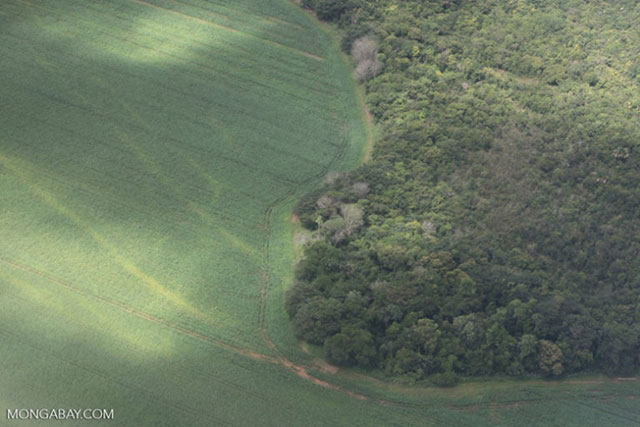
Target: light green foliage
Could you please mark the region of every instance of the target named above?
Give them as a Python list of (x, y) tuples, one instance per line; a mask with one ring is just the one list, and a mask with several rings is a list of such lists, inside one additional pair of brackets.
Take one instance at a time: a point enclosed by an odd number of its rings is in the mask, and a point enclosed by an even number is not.
[(547, 340), (541, 340), (539, 343), (540, 350), (539, 351), (539, 357), (540, 369), (548, 374), (557, 375), (555, 376), (562, 374), (563, 370), (562, 361), (563, 357), (561, 349), (555, 344)]

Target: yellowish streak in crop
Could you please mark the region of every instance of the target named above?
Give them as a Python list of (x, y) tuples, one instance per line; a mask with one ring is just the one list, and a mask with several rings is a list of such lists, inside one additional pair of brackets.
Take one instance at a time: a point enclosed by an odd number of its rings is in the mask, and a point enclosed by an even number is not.
[(122, 269), (129, 273), (138, 279), (150, 289), (156, 293), (163, 296), (169, 301), (191, 314), (201, 319), (208, 319), (204, 314), (188, 303), (185, 300), (168, 289), (151, 276), (147, 274), (134, 264), (122, 256), (114, 246), (100, 233), (94, 229), (79, 216), (67, 208), (61, 203), (49, 192), (38, 185), (32, 177), (30, 177), (27, 171), (29, 168), (27, 163), (16, 158), (10, 158), (0, 153), (0, 163), (12, 172), (17, 177), (36, 195), (41, 198), (44, 202), (66, 218), (70, 219), (73, 223), (90, 236), (102, 247), (106, 250), (113, 259), (120, 265)]

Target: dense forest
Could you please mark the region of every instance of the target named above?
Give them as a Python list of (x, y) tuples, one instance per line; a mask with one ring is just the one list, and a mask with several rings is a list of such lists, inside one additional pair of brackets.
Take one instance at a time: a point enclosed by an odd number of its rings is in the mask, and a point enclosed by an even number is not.
[(578, 372), (600, 372), (622, 376), (636, 372), (640, 363), (640, 43), (640, 4), (634, 1), (570, 0), (303, 0), (303, 6), (313, 10), (320, 19), (333, 22), (342, 35), (342, 48), (353, 55), (379, 133), (372, 160), (350, 174), (332, 176), (325, 187), (301, 199), (295, 211), (302, 225), (315, 234), (297, 268), (295, 282), (287, 296), (287, 308), (300, 338), (323, 347), (329, 360), (335, 364), (377, 369), (409, 381), (428, 379), (437, 384), (454, 384), (459, 377), (527, 374), (557, 376)]

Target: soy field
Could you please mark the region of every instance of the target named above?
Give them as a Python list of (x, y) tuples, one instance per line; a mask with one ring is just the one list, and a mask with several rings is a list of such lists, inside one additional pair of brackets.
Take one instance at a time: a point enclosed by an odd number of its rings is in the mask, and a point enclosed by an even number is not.
[[(285, 0), (2, 0), (0, 8), (0, 425), (80, 425), (80, 420), (7, 420), (7, 410), (22, 408), (113, 408), (114, 419), (83, 423), (125, 426), (347, 426), (620, 425), (639, 424), (638, 383), (603, 379), (561, 383), (513, 382), (468, 385), (446, 390), (387, 385), (354, 372), (337, 371), (300, 348), (284, 311), (284, 293), (293, 278), (291, 210), (298, 197), (321, 184), (329, 172), (353, 169), (365, 154), (368, 131), (349, 66), (332, 34), (295, 3)], [(543, 412), (541, 424), (530, 421)]]

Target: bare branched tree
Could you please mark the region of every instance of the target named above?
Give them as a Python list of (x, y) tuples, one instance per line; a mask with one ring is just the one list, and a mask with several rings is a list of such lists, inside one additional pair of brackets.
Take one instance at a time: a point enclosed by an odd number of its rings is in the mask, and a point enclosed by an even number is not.
[(369, 184), (364, 182), (357, 182), (352, 185), (352, 190), (358, 199), (364, 198), (369, 192)]
[(381, 72), (382, 68), (382, 64), (377, 60), (366, 60), (359, 63), (356, 68), (355, 73), (357, 78), (361, 81), (365, 81), (370, 79), (376, 76)]
[(377, 59), (378, 47), (377, 43), (371, 36), (364, 36), (353, 43), (351, 52), (352, 56), (357, 63), (355, 73), (357, 78), (361, 81), (365, 81), (378, 75), (382, 70), (382, 63)]
[(326, 176), (325, 178), (328, 185), (332, 185), (334, 184), (341, 179), (345, 177), (345, 173), (336, 171), (330, 171)]
[(353, 57), (357, 62), (361, 62), (367, 60), (375, 60), (378, 50), (377, 42), (373, 38), (369, 36), (364, 36), (354, 41), (352, 47), (351, 53)]
[(325, 209), (334, 205), (335, 201), (327, 195), (322, 195), (316, 202), (316, 206), (320, 209)]

